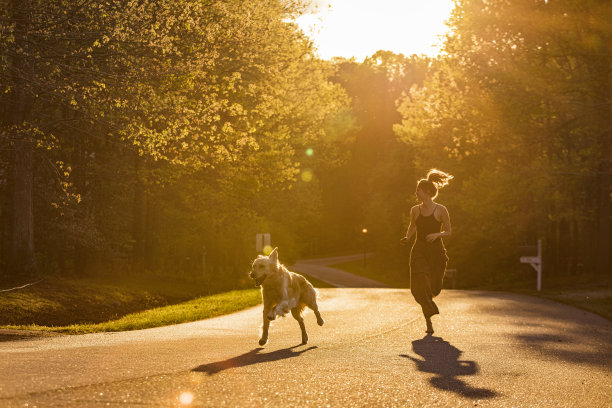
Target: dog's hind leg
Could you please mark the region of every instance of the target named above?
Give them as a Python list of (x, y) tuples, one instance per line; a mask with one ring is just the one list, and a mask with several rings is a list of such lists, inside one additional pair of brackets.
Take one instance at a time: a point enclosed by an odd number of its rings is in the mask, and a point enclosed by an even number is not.
[(316, 301), (316, 297), (312, 296), (314, 297), (308, 302), (306, 304), (309, 308), (313, 310), (315, 315), (317, 319), (317, 323), (320, 327), (321, 326), (325, 323), (324, 322), (318, 309), (318, 306)]
[(311, 309), (314, 311), (314, 312), (317, 319), (317, 323), (320, 327), (321, 326), (324, 324), (324, 320), (322, 318), (317, 305), (315, 301), (314, 306), (315, 307)]
[(310, 287), (310, 290), (306, 292), (305, 296), (303, 296), (302, 301), (306, 306), (313, 310), (317, 319), (318, 326), (323, 326), (324, 322), (318, 309), (317, 300), (317, 294), (316, 290), (312, 287)]
[(268, 333), (270, 322), (266, 315), (266, 313), (264, 310), (263, 317), (263, 321), (262, 332), (261, 337), (259, 341), (259, 345), (263, 346), (267, 343), (268, 339)]
[(290, 310), (292, 314), (299, 324), (301, 330), (302, 338), (302, 344), (307, 344), (308, 340), (308, 336), (306, 330), (304, 320), (302, 316), (301, 317), (301, 312), (303, 307), (298, 306)]

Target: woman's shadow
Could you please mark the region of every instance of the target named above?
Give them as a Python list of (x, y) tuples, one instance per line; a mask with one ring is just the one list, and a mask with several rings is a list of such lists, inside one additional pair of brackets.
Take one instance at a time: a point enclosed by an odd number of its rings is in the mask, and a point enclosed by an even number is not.
[(260, 347), (238, 356), (225, 360), (202, 365), (201, 365), (191, 370), (194, 372), (202, 372), (211, 375), (230, 368), (239, 367), (256, 364), (275, 361), (299, 356), (303, 353), (318, 347), (314, 346), (301, 350), (295, 351), (294, 349), (300, 345), (278, 350), (263, 354), (259, 353), (265, 348)]
[(473, 375), (478, 372), (477, 364), (473, 361), (458, 360), (463, 352), (441, 338), (428, 334), (422, 339), (413, 341), (413, 351), (424, 359), (423, 360), (404, 354), (399, 356), (408, 358), (415, 362), (419, 371), (436, 374), (429, 380), (432, 385), (441, 390), (451, 391), (466, 397), (473, 398), (490, 398), (498, 395), (494, 391), (482, 388), (475, 388), (455, 377), (462, 376)]

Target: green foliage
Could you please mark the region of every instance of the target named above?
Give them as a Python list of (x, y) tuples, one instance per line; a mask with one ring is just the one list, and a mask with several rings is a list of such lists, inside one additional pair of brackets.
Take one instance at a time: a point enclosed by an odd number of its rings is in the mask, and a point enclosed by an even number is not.
[[(130, 265), (134, 274), (146, 270), (169, 275), (182, 276), (204, 273), (203, 252), (206, 247), (206, 273), (242, 287), (249, 259), (253, 258), (255, 232), (266, 232), (279, 214), (288, 215), (275, 239), (287, 237), (278, 243), (291, 243), (307, 222), (296, 219), (312, 213), (317, 205), (316, 182), (306, 186), (300, 177), (303, 165), (332, 167), (340, 163), (344, 130), (340, 119), (348, 104), (342, 88), (328, 81), (334, 67), (314, 57), (312, 45), (291, 21), (304, 7), (301, 1), (260, 0), (245, 2), (171, 0), (131, 2), (86, 2), (77, 4), (58, 0), (29, 2), (27, 10), (8, 2), (0, 14), (0, 78), (1, 140), (14, 151), (17, 141), (36, 153), (30, 165), (34, 174), (34, 241), (43, 270), (54, 269), (78, 273), (103, 269), (102, 265)], [(3, 242), (10, 242), (15, 217), (10, 213), (13, 198), (10, 154), (1, 153), (0, 186), (3, 198), (2, 224)], [(317, 152), (314, 158), (305, 158), (303, 152), (310, 147)], [(10, 245), (2, 248), (4, 260), (10, 258)], [(291, 211), (278, 203), (292, 201)], [(299, 244), (291, 256), (295, 258), (301, 250)]]
[[(404, 233), (402, 215), (411, 205), (416, 177), (412, 149), (398, 141), (393, 131), (393, 125), (401, 119), (396, 107), (396, 101), (411, 89), (422, 84), (430, 63), (428, 59), (415, 56), (408, 57), (386, 51), (379, 51), (361, 63), (339, 59), (335, 61), (337, 71), (334, 80), (344, 88), (351, 99), (352, 122), (347, 141), (347, 157), (340, 167), (331, 169), (321, 176), (323, 203), (323, 224), (332, 226), (322, 236), (326, 241), (324, 246), (338, 250), (361, 249), (365, 243), (368, 251), (377, 251), (378, 269), (392, 271), (397, 276), (408, 273), (405, 263), (406, 248), (398, 246), (399, 238)], [(366, 237), (361, 231), (365, 226), (369, 230)]]
[(497, 271), (513, 269), (518, 273), (516, 245), (535, 242), (537, 238), (545, 238), (547, 258), (545, 264), (551, 274), (555, 268), (592, 268), (597, 248), (596, 232), (592, 222), (610, 217), (599, 198), (598, 188), (610, 188), (600, 176), (610, 171), (610, 49), (603, 44), (609, 43), (612, 33), (608, 23), (612, 12), (609, 2), (541, 1), (466, 1), (458, 4), (450, 21), (453, 30), (446, 40), (444, 56), (434, 64), (423, 87), (413, 91), (401, 101), (402, 123), (394, 128), (400, 139), (416, 150), (417, 168), (439, 167), (455, 175), (451, 188), (442, 192), (443, 202), (447, 203), (454, 222), (451, 258), (469, 281), (505, 280)]
[[(43, 268), (78, 274), (114, 269), (184, 277), (198, 275), (244, 288), (256, 232), (270, 232), (285, 264), (305, 255), (364, 247), (378, 253), (379, 266), (390, 279), (406, 277), (408, 251), (397, 242), (404, 232), (416, 182), (429, 168), (438, 167), (456, 176), (439, 198), (450, 210), (455, 235), (447, 242), (453, 267), (459, 268), (464, 284), (509, 280), (528, 272), (517, 264), (517, 246), (544, 236), (548, 268), (589, 269), (609, 245), (610, 147), (610, 2), (562, 0), (470, 0), (457, 2), (442, 56), (436, 59), (379, 51), (360, 64), (350, 60), (318, 61), (310, 42), (291, 20), (308, 6), (303, 1), (259, 0), (244, 2), (177, 0), (73, 3), (65, 0), (2, 2), (0, 9), (0, 141), (0, 183), (1, 267), (6, 267), (22, 240), (35, 242), (38, 262)], [(31, 212), (18, 200), (21, 196), (33, 198)]]

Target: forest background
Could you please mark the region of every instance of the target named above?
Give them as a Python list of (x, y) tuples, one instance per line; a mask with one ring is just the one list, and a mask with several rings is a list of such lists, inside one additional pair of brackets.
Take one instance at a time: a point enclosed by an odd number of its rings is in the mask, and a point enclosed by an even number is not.
[(365, 250), (377, 254), (369, 265), (382, 279), (408, 284), (408, 249), (398, 244), (405, 231), (417, 181), (433, 166), (456, 176), (438, 198), (450, 211), (454, 235), (446, 241), (452, 267), (460, 271), (459, 287), (469, 288), (489, 283), (502, 285), (533, 277), (534, 272), (518, 262), (520, 247), (544, 239), (544, 276), (611, 273), (611, 109), (612, 3), (593, 0), (458, 0), (440, 57), (408, 56), (381, 50), (362, 62), (343, 59), (319, 60), (311, 42), (292, 21), (308, 6), (299, 0), (231, 0), (27, 1), (0, 0), (0, 266), (2, 282), (24, 282), (34, 277), (57, 276), (128, 275), (144, 279), (161, 277), (184, 280), (205, 279), (211, 291), (245, 287), (257, 233), (269, 233), (285, 264), (307, 257)]

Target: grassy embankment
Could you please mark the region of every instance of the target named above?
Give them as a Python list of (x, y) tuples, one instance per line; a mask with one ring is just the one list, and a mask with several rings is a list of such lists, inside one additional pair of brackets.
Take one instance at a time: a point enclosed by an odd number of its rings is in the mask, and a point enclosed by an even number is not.
[[(575, 276), (543, 277), (543, 289), (540, 293), (535, 290), (535, 273), (534, 278), (527, 281), (521, 281), (495, 286), (480, 287), (471, 289), (494, 290), (500, 290), (536, 296), (556, 301), (598, 314), (612, 321), (612, 277), (587, 274)], [(396, 277), (380, 274), (374, 263), (374, 259), (368, 259), (368, 265), (364, 268), (362, 260), (333, 265), (336, 268), (385, 283), (392, 287), (398, 287), (405, 288), (409, 287), (409, 276), (402, 280)]]
[[(86, 333), (135, 330), (201, 320), (241, 310), (262, 303), (259, 288), (224, 291), (210, 295), (210, 285), (203, 281), (184, 281), (171, 279), (115, 276), (114, 277), (82, 278), (49, 277), (38, 283), (25, 288), (8, 292), (0, 292), (0, 328), (7, 338), (18, 337), (26, 331), (29, 335), (51, 333), (80, 334)], [(315, 287), (330, 287), (315, 279), (309, 279)]]
[(210, 284), (204, 281), (186, 281), (148, 277), (114, 277), (80, 278), (48, 277), (39, 283), (22, 289), (0, 293), (0, 329), (9, 330), (27, 330), (74, 334), (96, 332), (133, 330), (193, 321), (229, 313), (261, 303), (259, 289), (233, 290), (215, 294), (220, 288), (212, 290)]

